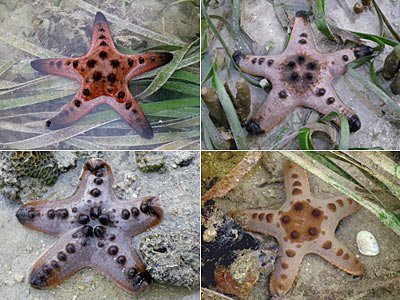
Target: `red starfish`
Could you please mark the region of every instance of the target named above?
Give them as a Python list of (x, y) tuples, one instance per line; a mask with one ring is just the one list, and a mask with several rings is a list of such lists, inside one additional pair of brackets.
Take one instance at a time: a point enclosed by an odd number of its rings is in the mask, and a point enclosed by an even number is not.
[(90, 50), (86, 55), (78, 58), (54, 59), (41, 59), (32, 61), (31, 66), (40, 72), (69, 78), (77, 80), (81, 85), (78, 92), (70, 103), (58, 114), (46, 122), (47, 127), (54, 130), (66, 127), (79, 120), (100, 104), (106, 104), (110, 106), (144, 138), (153, 138), (153, 131), (147, 119), (129, 90), (128, 83), (132, 78), (166, 64), (172, 59), (172, 53), (151, 53), (131, 55), (121, 54), (115, 47), (107, 20), (101, 12), (97, 12), (94, 23)]

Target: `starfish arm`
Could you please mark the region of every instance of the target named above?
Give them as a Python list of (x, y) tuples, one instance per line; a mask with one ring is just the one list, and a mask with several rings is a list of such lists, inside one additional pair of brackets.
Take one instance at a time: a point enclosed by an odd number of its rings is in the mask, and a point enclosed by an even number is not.
[(301, 49), (306, 50), (315, 50), (316, 48), (314, 43), (313, 38), (311, 27), (307, 19), (306, 11), (298, 11), (295, 18), (289, 42), (285, 51), (285, 53), (297, 53), (301, 52)]
[(291, 249), (283, 249), (280, 246), (280, 250), (279, 257), (275, 263), (275, 268), (271, 275), (270, 280), (270, 291), (272, 295), (277, 295), (281, 296), (285, 294), (289, 291), (293, 284), (294, 280), (295, 280), (300, 269), (304, 254), (294, 247)]
[(108, 275), (115, 283), (126, 290), (135, 294), (139, 293), (147, 288), (151, 280), (150, 276), (136, 251), (129, 246), (132, 244), (131, 238), (127, 238), (119, 243), (118, 238), (114, 241), (102, 247), (102, 251), (96, 251), (91, 257), (91, 266), (92, 266)]
[(281, 55), (270, 55), (266, 56), (258, 55), (244, 55), (239, 51), (235, 51), (233, 55), (233, 59), (242, 71), (248, 74), (255, 76), (263, 77), (269, 79), (273, 84), (278, 80), (277, 75), (279, 72), (279, 68), (281, 59)]
[(244, 227), (244, 229), (249, 231), (254, 232), (260, 233), (266, 235), (271, 235), (277, 237), (282, 234), (282, 231), (278, 225), (276, 225), (280, 223), (277, 212), (274, 210), (237, 210), (230, 213), (230, 216), (236, 220), (240, 224)]
[(298, 200), (311, 199), (311, 191), (307, 174), (305, 170), (298, 165), (290, 161), (285, 163), (283, 170), (284, 176), (285, 189), (286, 193), (288, 199)]
[(16, 213), (16, 217), (21, 224), (31, 229), (54, 235), (59, 234), (76, 227), (76, 226), (70, 223), (69, 199), (58, 201), (53, 201), (41, 200), (29, 202), (18, 209)]
[[(120, 103), (112, 99), (114, 101), (108, 101), (108, 100), (104, 102), (113, 108), (120, 116), (123, 119), (135, 130), (139, 133), (139, 135), (145, 138), (150, 139), (154, 136), (154, 134), (150, 124), (137, 102), (130, 93), (127, 92), (126, 101), (125, 103)], [(107, 97), (103, 97), (106, 98), (111, 98)]]
[(47, 121), (46, 124), (47, 127), (52, 130), (55, 130), (67, 127), (73, 124), (91, 112), (96, 106), (100, 104), (100, 101), (93, 100), (89, 101), (82, 101), (79, 96), (81, 92), (78, 92), (74, 99), (69, 102), (59, 113), (52, 118)]
[[(97, 187), (104, 186), (107, 191), (111, 191), (114, 181), (114, 179), (110, 165), (103, 160), (98, 158), (92, 158), (85, 163), (82, 174), (80, 178), (80, 182), (81, 182), (79, 186), (85, 186), (89, 183), (93, 184), (87, 189), (89, 190), (95, 186)], [(95, 178), (100, 178), (100, 182), (98, 179)]]
[(127, 76), (128, 81), (135, 77), (167, 64), (172, 60), (173, 56), (171, 53), (165, 52), (153, 52), (155, 53), (150, 53), (134, 55), (127, 55), (125, 56), (128, 66), (130, 70)]
[(118, 51), (117, 50), (113, 42), (111, 30), (109, 26), (108, 22), (105, 17), (101, 12), (97, 12), (95, 18), (92, 31), (91, 46), (89, 52), (90, 53), (96, 52), (107, 46), (116, 51)]
[(78, 195), (73, 195), (75, 201), (78, 202), (82, 200), (82, 198), (90, 200), (93, 198), (97, 198), (99, 202), (108, 202), (108, 200), (114, 201), (114, 203), (120, 202), (119, 200), (115, 200), (116, 198), (113, 191), (114, 178), (112, 172), (111, 166), (103, 160), (98, 158), (92, 158), (87, 161), (84, 166), (79, 185), (78, 190), (83, 191)]
[(75, 228), (79, 226), (79, 215), (75, 215), (71, 208), (80, 206), (79, 203), (85, 196), (89, 198), (92, 197), (91, 192), (95, 189), (100, 191), (104, 185), (106, 189), (112, 189), (113, 179), (110, 165), (99, 159), (90, 159), (85, 165), (77, 189), (73, 195), (63, 200), (50, 201), (42, 200), (29, 202), (18, 209), (16, 213), (17, 218), (21, 224), (31, 229), (50, 234), (56, 235)]
[(273, 88), (256, 113), (246, 124), (246, 129), (249, 133), (254, 135), (264, 133), (269, 131), (278, 124), (299, 105), (291, 96), (287, 94), (286, 89), (279, 90), (277, 85)]
[(350, 63), (356, 59), (353, 49), (343, 49), (332, 53), (328, 53), (325, 57), (324, 55), (323, 61), (327, 64), (326, 65), (330, 74), (328, 75), (332, 78), (338, 77), (346, 72), (346, 66)]
[(71, 237), (66, 235), (62, 237), (37, 261), (33, 267), (29, 277), (29, 281), (32, 287), (38, 289), (48, 289), (61, 283), (83, 268), (89, 265), (90, 254), (93, 250), (93, 244), (87, 238), (83, 237), (79, 230), (74, 233), (79, 236), (72, 241), (71, 242)]
[(336, 112), (344, 114), (348, 119), (351, 132), (355, 132), (361, 128), (361, 124), (360, 120), (357, 115), (348, 105), (341, 101), (336, 93), (331, 86), (329, 87), (323, 96), (312, 95), (303, 99), (302, 100), (302, 106), (314, 109), (315, 110), (324, 115), (326, 115), (332, 112)]
[(76, 71), (73, 65), (73, 59), (39, 59), (33, 60), (31, 62), (32, 69), (33, 68), (41, 73), (45, 74), (49, 74), (62, 77), (73, 79), (79, 82), (81, 78), (80, 74)]
[(133, 203), (129, 201), (118, 201), (119, 214), (121, 215), (122, 219), (119, 225), (122, 230), (130, 235), (137, 235), (159, 224), (163, 217), (163, 210), (161, 207), (161, 202), (159, 197), (155, 196), (146, 196)]
[[(355, 255), (351, 253), (347, 247), (341, 242), (336, 239), (331, 239), (327, 238), (322, 240), (320, 239), (318, 240), (320, 244), (316, 247), (312, 248), (312, 252), (320, 256), (326, 260), (333, 265), (350, 274), (355, 275), (360, 275), (364, 272), (364, 268)], [(331, 234), (334, 235), (334, 233)]]
[(354, 201), (350, 198), (343, 196), (339, 197), (335, 197), (324, 201), (326, 204), (326, 209), (324, 209), (325, 213), (326, 213), (328, 218), (325, 222), (329, 223), (328, 227), (336, 228), (341, 220), (359, 211), (360, 207), (359, 204)]
[(322, 59), (325, 63), (332, 77), (334, 78), (345, 73), (347, 64), (348, 64), (359, 58), (373, 54), (373, 50), (371, 47), (364, 45), (363, 45), (349, 49), (344, 49), (331, 53), (322, 56)]

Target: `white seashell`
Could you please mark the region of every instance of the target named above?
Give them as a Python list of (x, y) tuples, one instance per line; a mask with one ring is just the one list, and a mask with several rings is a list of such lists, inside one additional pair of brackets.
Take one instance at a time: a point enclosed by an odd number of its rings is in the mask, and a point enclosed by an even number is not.
[(375, 256), (379, 254), (379, 246), (374, 236), (370, 232), (366, 231), (359, 231), (356, 238), (358, 248), (361, 254), (368, 256)]
[(214, 241), (217, 235), (217, 231), (212, 227), (207, 229), (206, 229), (203, 234), (203, 241), (206, 242), (210, 242)]

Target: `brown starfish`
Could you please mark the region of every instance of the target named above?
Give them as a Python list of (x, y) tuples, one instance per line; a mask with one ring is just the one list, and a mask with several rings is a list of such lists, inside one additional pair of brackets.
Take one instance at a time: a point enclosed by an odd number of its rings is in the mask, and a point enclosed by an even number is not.
[(91, 159), (85, 164), (78, 188), (72, 196), (64, 200), (58, 201), (33, 201), (19, 208), (16, 214), (19, 222), (31, 229), (54, 235), (59, 237), (58, 241), (36, 262), (31, 272), (29, 279), (31, 286), (37, 289), (46, 289), (59, 284), (81, 269), (87, 267), (94, 267), (107, 274), (120, 286), (130, 292), (137, 294), (147, 287), (151, 278), (139, 256), (131, 246), (133, 237), (156, 225), (161, 221), (163, 214), (159, 198), (155, 196), (147, 196), (135, 202), (119, 200), (115, 195), (112, 188), (114, 179), (109, 165), (101, 159)]
[(316, 199), (312, 197), (306, 172), (296, 164), (289, 162), (284, 167), (285, 188), (287, 199), (279, 210), (242, 210), (234, 211), (231, 215), (243, 225), (246, 230), (274, 236), (278, 240), (280, 256), (277, 260), (270, 281), (270, 292), (275, 295), (282, 295), (288, 292), (296, 277), (304, 256), (310, 253), (317, 254), (335, 266), (353, 275), (359, 275), (363, 273), (363, 267), (356, 257), (348, 250), (344, 244), (336, 239), (335, 232), (340, 220), (358, 211), (359, 205), (344, 196), (323, 200)]
[(249, 74), (266, 78), (272, 83), (272, 89), (266, 99), (256, 113), (246, 124), (247, 131), (252, 134), (260, 134), (269, 131), (279, 123), (297, 107), (304, 107), (311, 108), (322, 114), (328, 114), (332, 112), (340, 112), (349, 118), (350, 131), (355, 132), (361, 127), (361, 123), (355, 112), (347, 105), (340, 100), (332, 86), (331, 82), (336, 77), (345, 73), (347, 64), (358, 58), (372, 54), (372, 48), (364, 45), (350, 49), (344, 49), (332, 53), (324, 54), (318, 52), (313, 41), (311, 29), (307, 19), (305, 11), (297, 11), (290, 40), (286, 49), (282, 54), (262, 56), (244, 55), (239, 51), (234, 51), (233, 58), (242, 71)]
[(32, 61), (31, 66), (42, 73), (65, 77), (77, 80), (81, 85), (79, 90), (70, 103), (56, 116), (46, 122), (47, 127), (51, 129), (58, 129), (66, 127), (79, 120), (100, 104), (106, 104), (110, 106), (133, 128), (138, 131), (140, 135), (146, 138), (153, 138), (152, 128), (138, 104), (130, 92), (128, 85), (130, 80), (139, 75), (166, 64), (172, 59), (172, 53), (152, 53), (129, 55), (121, 54), (115, 47), (107, 20), (101, 12), (97, 12), (93, 27), (92, 39), (89, 52), (84, 56), (76, 58), (58, 59), (41, 59)]

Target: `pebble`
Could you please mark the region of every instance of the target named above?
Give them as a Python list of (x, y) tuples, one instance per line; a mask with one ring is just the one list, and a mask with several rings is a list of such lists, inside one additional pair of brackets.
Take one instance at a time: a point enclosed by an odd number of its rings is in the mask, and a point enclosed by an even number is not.
[(361, 254), (368, 256), (375, 256), (379, 254), (379, 246), (377, 242), (375, 237), (368, 231), (359, 231), (356, 238), (358, 248)]
[(216, 236), (217, 236), (217, 231), (212, 227), (213, 228), (209, 228), (204, 231), (203, 236), (203, 241), (205, 242), (209, 242), (214, 241)]
[(175, 155), (177, 156), (175, 159), (174, 163), (172, 164), (173, 168), (177, 168), (177, 166), (184, 167), (186, 167), (190, 165), (195, 157), (194, 153), (190, 152), (179, 152)]
[(136, 151), (135, 154), (137, 167), (143, 172), (145, 173), (158, 172), (162, 173), (166, 170), (165, 165), (165, 156), (162, 152), (158, 152), (156, 151), (152, 152)]
[(20, 275), (15, 275), (14, 278), (15, 282), (19, 283), (23, 282), (24, 278), (24, 276), (19, 274)]

